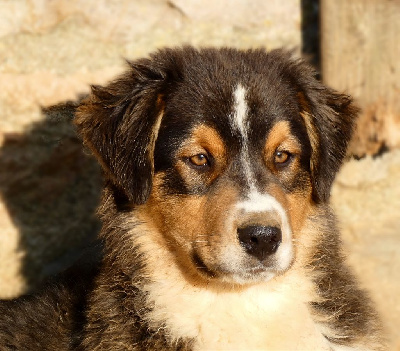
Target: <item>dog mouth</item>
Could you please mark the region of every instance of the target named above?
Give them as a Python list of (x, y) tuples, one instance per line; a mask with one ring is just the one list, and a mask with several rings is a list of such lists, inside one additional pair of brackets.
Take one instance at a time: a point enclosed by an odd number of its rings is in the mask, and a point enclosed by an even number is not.
[(210, 278), (216, 278), (218, 274), (213, 270), (208, 267), (204, 261), (197, 252), (193, 252), (192, 257), (192, 261), (198, 271), (207, 276)]
[(256, 266), (258, 267), (253, 267), (249, 269), (245, 270), (245, 273), (257, 275), (258, 274), (264, 273), (267, 269), (267, 267), (263, 266)]
[(225, 282), (243, 284), (251, 283), (270, 280), (271, 278), (279, 273), (274, 264), (269, 259), (265, 262), (251, 263), (245, 264), (240, 267), (231, 268), (221, 264), (219, 265), (209, 264), (202, 258), (198, 252), (193, 252), (192, 257), (192, 262), (198, 272), (202, 275), (209, 279), (216, 280), (220, 280)]

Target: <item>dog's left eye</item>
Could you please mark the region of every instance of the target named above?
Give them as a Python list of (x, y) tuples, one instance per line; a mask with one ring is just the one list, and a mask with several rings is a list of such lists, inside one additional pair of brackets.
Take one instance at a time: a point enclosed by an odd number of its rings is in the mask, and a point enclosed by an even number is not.
[(189, 157), (189, 161), (193, 166), (198, 167), (205, 167), (210, 165), (210, 162), (207, 155), (205, 154), (198, 154), (191, 157)]
[(291, 154), (289, 152), (285, 151), (281, 151), (277, 150), (274, 155), (274, 163), (279, 166), (282, 166), (287, 165), (291, 158)]
[(193, 165), (197, 167), (204, 167), (209, 165), (209, 160), (206, 154), (198, 154), (189, 158), (189, 162)]

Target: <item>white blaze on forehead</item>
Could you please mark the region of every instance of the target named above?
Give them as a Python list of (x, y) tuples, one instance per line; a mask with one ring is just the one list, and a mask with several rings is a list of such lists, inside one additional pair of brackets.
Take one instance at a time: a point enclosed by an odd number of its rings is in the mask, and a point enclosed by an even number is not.
[(249, 185), (254, 185), (255, 181), (249, 160), (248, 137), (248, 107), (246, 99), (246, 89), (239, 83), (233, 93), (234, 101), (234, 108), (232, 120), (232, 124), (234, 129), (238, 130), (242, 138), (243, 142), (241, 153), (242, 162), (244, 170), (244, 175)]
[(234, 98), (234, 110), (233, 121), (234, 127), (239, 130), (243, 138), (247, 138), (247, 116), (248, 108), (246, 100), (246, 89), (239, 83), (233, 94)]

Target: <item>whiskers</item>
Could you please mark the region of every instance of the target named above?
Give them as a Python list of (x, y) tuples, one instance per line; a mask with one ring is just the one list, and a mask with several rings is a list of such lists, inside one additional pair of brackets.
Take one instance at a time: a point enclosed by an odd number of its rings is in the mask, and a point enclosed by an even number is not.
[(211, 245), (210, 240), (213, 236), (213, 234), (201, 234), (197, 235), (195, 240), (192, 240), (192, 246), (195, 250), (197, 248), (210, 247)]
[(201, 271), (208, 276), (213, 277), (215, 276), (215, 273), (212, 271), (210, 269), (205, 263), (201, 257), (201, 251), (204, 250), (211, 248), (211, 245), (212, 239), (215, 234), (198, 234), (195, 239), (196, 240), (192, 240), (193, 258), (193, 260), (197, 269)]

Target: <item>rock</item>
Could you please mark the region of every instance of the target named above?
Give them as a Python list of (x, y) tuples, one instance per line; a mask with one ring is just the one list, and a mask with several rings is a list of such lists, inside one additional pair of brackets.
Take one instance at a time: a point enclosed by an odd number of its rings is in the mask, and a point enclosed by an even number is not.
[(368, 290), (375, 301), (385, 323), (392, 346), (389, 350), (399, 350), (400, 340), (398, 329), (400, 322), (400, 257), (398, 251), (400, 244), (400, 149), (385, 153), (379, 157), (367, 157), (361, 160), (351, 160), (343, 166), (334, 184), (332, 195), (332, 203), (339, 218), (349, 263), (352, 265), (364, 287)]

